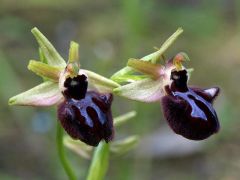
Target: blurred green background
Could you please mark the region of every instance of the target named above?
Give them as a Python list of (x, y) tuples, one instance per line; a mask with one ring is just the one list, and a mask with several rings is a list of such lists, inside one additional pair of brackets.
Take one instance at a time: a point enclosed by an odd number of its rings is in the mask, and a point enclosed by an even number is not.
[[(124, 137), (130, 134), (138, 134), (142, 137), (140, 145), (133, 151), (126, 155), (119, 157), (112, 156), (108, 173), (107, 179), (122, 180), (197, 179), (204, 179), (229, 180), (240, 179), (240, 123), (239, 119), (240, 91), (240, 69), (240, 0), (148, 0), (130, 0), (114, 1), (100, 0), (96, 1), (80, 0), (27, 0), (23, 1), (11, 0), (0, 0), (0, 142), (0, 179), (42, 179), (61, 180), (66, 178), (57, 156), (55, 143), (56, 115), (55, 108), (10, 107), (7, 104), (8, 98), (37, 84), (42, 80), (27, 70), (28, 59), (38, 59), (37, 43), (29, 31), (35, 26), (41, 30), (55, 46), (65, 59), (67, 56), (70, 39), (80, 43), (80, 51), (81, 63), (83, 67), (108, 77), (126, 64), (128, 58), (132, 57), (139, 58), (152, 52), (154, 45), (158, 47), (179, 27), (183, 27), (184, 33), (168, 51), (165, 55), (170, 58), (180, 51), (186, 52), (192, 60), (185, 66), (195, 68), (189, 83), (203, 87), (221, 86), (221, 93), (215, 103), (221, 125), (221, 131), (204, 142), (193, 142), (176, 135), (167, 126), (162, 116), (160, 103), (149, 104), (139, 103), (116, 97), (113, 106), (113, 114), (116, 116), (131, 110), (136, 110), (139, 114), (134, 120), (116, 131), (116, 138)], [(75, 170), (82, 179), (86, 176), (86, 172), (90, 162), (79, 157), (67, 149), (68, 155)]]

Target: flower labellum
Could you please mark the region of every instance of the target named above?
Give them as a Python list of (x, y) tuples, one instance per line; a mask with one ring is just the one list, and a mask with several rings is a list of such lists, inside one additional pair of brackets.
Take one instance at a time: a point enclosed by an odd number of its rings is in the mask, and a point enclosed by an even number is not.
[(58, 117), (63, 127), (71, 137), (75, 139), (79, 139), (89, 145), (93, 146), (97, 146), (102, 139), (108, 142), (113, 139), (114, 130), (113, 129), (113, 121), (111, 111), (111, 105), (113, 98), (112, 94), (109, 93), (105, 94), (101, 94), (97, 92), (93, 91), (87, 91), (88, 82), (87, 81), (87, 77), (84, 75), (78, 75), (74, 77), (69, 77), (65, 80), (64, 85), (65, 90), (62, 92), (65, 98), (64, 102), (61, 103), (58, 107)]
[(217, 115), (212, 105), (213, 101), (219, 92), (219, 88), (215, 87), (209, 89), (193, 88), (187, 86), (187, 82), (188, 78), (187, 71), (185, 69), (177, 71), (173, 69), (170, 77), (172, 81), (170, 85), (165, 86), (165, 90), (167, 95), (162, 98), (161, 102), (164, 115), (169, 125), (175, 133), (179, 134), (188, 139), (193, 140), (202, 140), (207, 138), (213, 134), (218, 132), (220, 127)]

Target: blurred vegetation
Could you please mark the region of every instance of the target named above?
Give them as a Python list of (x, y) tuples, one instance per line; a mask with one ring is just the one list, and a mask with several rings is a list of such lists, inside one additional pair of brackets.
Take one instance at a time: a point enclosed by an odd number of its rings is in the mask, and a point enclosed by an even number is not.
[[(192, 61), (186, 66), (195, 68), (190, 83), (203, 87), (220, 86), (222, 91), (215, 104), (222, 127), (220, 133), (201, 143), (202, 149), (181, 155), (173, 156), (162, 154), (148, 157), (138, 156), (133, 153), (122, 158), (112, 157), (108, 178), (116, 180), (149, 179), (239, 179), (240, 175), (240, 151), (239, 136), (240, 124), (239, 118), (240, 93), (239, 89), (240, 65), (240, 2), (236, 0), (182, 0), (152, 0), (148, 1), (138, 0), (109, 1), (103, 0), (95, 1), (79, 0), (54, 0), (50, 1), (44, 0), (39, 1), (33, 0), (18, 1), (14, 0), (0, 0), (0, 99), (1, 103), (0, 116), (0, 155), (0, 179), (65, 179), (66, 177), (59, 163), (55, 147), (55, 131), (56, 117), (54, 108), (8, 107), (7, 102), (8, 98), (37, 84), (42, 81), (27, 70), (28, 59), (38, 59), (37, 44), (30, 32), (31, 27), (37, 26), (48, 38), (66, 59), (70, 40), (74, 40), (80, 44), (80, 51), (81, 63), (84, 68), (93, 70), (102, 75), (109, 76), (126, 64), (128, 58), (132, 57), (139, 58), (154, 51), (152, 47), (158, 46), (180, 26), (185, 30), (183, 34), (167, 53), (167, 57), (173, 56), (180, 51), (185, 51)], [(138, 103), (115, 97), (113, 111), (115, 116), (130, 110), (137, 110), (138, 117), (122, 130), (116, 132), (116, 138), (131, 132), (140, 134), (143, 138), (157, 132), (161, 133), (163, 129), (173, 135), (162, 116), (159, 103), (151, 104)], [(80, 177), (85, 178), (89, 162), (76, 157), (72, 152), (68, 151), (70, 157)], [(170, 139), (159, 139), (159, 145), (167, 146), (168, 141), (173, 141), (170, 135)], [(174, 150), (177, 155), (178, 148)]]

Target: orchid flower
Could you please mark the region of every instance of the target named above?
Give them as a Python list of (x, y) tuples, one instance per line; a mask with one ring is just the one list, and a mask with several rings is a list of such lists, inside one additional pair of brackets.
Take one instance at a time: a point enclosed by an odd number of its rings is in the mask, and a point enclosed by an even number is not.
[[(169, 125), (174, 132), (188, 139), (195, 140), (203, 140), (218, 132), (220, 127), (217, 115), (213, 107), (213, 102), (219, 93), (220, 89), (218, 87), (206, 88), (189, 87), (187, 84), (190, 78), (191, 73), (193, 69), (186, 69), (182, 63), (190, 60), (186, 53), (178, 53), (175, 57), (171, 58), (164, 64), (157, 63), (161, 60), (164, 60), (163, 52), (165, 51), (182, 31), (182, 29), (178, 29), (163, 45), (157, 52), (140, 59), (129, 59), (127, 64), (128, 66), (119, 71), (112, 76), (112, 79), (121, 83), (124, 78), (128, 77), (129, 83), (114, 89), (114, 93), (129, 99), (150, 103), (151, 102), (161, 102), (163, 114)], [(140, 79), (136, 80), (136, 73), (140, 73)]]
[(79, 70), (78, 62), (78, 44), (72, 41), (70, 45), (69, 59), (67, 64), (50, 42), (48, 40), (37, 28), (33, 28), (32, 32), (38, 42), (40, 49), (40, 61), (30, 60), (28, 67), (28, 69), (32, 71), (36, 74), (44, 78), (44, 82), (27, 91), (13, 97), (9, 101), (9, 105), (15, 105), (38, 106), (50, 106), (59, 104), (63, 100), (62, 89), (62, 84), (64, 80), (67, 76), (73, 76), (78, 70), (78, 74), (86, 74), (89, 80), (90, 84), (101, 92), (111, 92), (113, 88), (121, 86), (117, 83), (93, 72), (88, 70), (82, 69)]

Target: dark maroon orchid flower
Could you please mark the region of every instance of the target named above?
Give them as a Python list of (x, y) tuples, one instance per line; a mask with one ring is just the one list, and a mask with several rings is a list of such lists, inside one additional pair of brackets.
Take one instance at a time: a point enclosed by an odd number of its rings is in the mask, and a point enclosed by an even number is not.
[(113, 137), (113, 122), (111, 110), (111, 105), (113, 98), (112, 94), (101, 94), (97, 92), (93, 91), (87, 91), (88, 82), (87, 81), (87, 77), (84, 75), (78, 75), (72, 78), (70, 77), (67, 78), (64, 83), (64, 87), (66, 88), (63, 92), (65, 99), (58, 107), (58, 117), (63, 127), (70, 136), (75, 139), (79, 139), (89, 145), (93, 146), (97, 146), (103, 138), (108, 143)]
[(167, 95), (163, 97), (161, 102), (164, 115), (169, 125), (173, 130), (174, 132), (192, 140), (202, 140), (207, 138), (219, 130), (219, 123), (217, 115), (212, 105), (213, 101), (219, 92), (219, 88), (215, 87), (209, 89), (193, 88), (187, 86), (187, 82), (188, 78), (186, 70), (182, 70), (178, 71), (174, 69), (171, 73), (171, 77), (172, 83), (164, 88), (166, 89)]
[(220, 126), (217, 115), (212, 105), (214, 100), (219, 93), (219, 88), (216, 87), (207, 89), (188, 87), (187, 83), (191, 69), (186, 69), (182, 64), (183, 61), (189, 61), (188, 56), (184, 53), (178, 53), (174, 58), (169, 59), (165, 65), (156, 64), (137, 59), (131, 59), (127, 62), (129, 66), (138, 72), (148, 75), (148, 78), (144, 78), (115, 89), (114, 92), (127, 98), (144, 102), (161, 102), (164, 116), (170, 126), (174, 132), (192, 140), (200, 140), (205, 139), (218, 131)]

